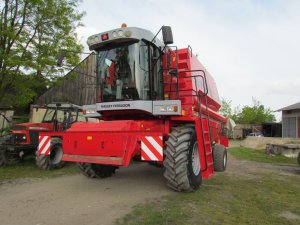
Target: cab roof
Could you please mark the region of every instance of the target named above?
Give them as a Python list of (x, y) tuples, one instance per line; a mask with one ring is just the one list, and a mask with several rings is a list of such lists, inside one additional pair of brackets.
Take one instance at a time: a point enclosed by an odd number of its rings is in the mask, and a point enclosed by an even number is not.
[(151, 31), (140, 28), (134, 27), (122, 27), (93, 35), (88, 38), (87, 43), (89, 47), (90, 50), (94, 50), (98, 48), (106, 45), (110, 43), (121, 43), (131, 41), (138, 41), (143, 39), (149, 41), (149, 42), (153, 41), (154, 44), (158, 47), (162, 47), (165, 45), (159, 39), (155, 38), (155, 36)]

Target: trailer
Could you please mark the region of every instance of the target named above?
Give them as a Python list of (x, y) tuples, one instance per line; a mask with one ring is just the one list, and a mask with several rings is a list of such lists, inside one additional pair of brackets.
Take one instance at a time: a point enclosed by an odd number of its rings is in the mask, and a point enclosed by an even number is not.
[[(48, 152), (53, 136), (62, 138), (63, 155), (62, 160), (78, 163), (79, 168), (84, 175), (94, 178), (104, 178), (113, 175), (120, 166), (128, 167), (133, 160), (163, 166), (167, 185), (176, 191), (189, 192), (196, 191), (202, 182), (202, 178), (210, 178), (217, 171), (225, 171), (227, 163), (227, 155), (228, 139), (223, 133), (227, 119), (217, 112), (221, 105), (215, 81), (193, 53), (191, 47), (180, 49), (173, 45), (172, 32), (170, 26), (163, 26), (156, 35), (145, 29), (127, 26), (123, 23), (122, 27), (94, 35), (88, 38), (89, 49), (94, 51), (97, 57), (96, 69), (98, 95), (96, 104), (83, 106), (85, 116), (98, 118), (101, 122), (95, 123), (75, 123), (64, 132), (53, 134), (49, 132), (40, 133), (40, 142), (38, 154)], [(156, 38), (161, 30), (163, 41)]]

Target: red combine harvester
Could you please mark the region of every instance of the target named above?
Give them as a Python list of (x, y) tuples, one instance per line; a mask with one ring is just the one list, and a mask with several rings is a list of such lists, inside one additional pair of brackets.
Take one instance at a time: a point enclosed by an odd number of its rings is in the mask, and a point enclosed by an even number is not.
[[(94, 50), (97, 56), (96, 73), (98, 84), (98, 102), (94, 105), (84, 106), (86, 116), (100, 118), (102, 122), (96, 123), (75, 123), (64, 133), (55, 133), (56, 137), (60, 135), (62, 139), (64, 161), (77, 162), (82, 173), (86, 176), (104, 178), (112, 175), (118, 167), (123, 166), (127, 167), (132, 160), (144, 161), (164, 166), (165, 170), (164, 175), (168, 186), (177, 191), (190, 192), (196, 190), (202, 182), (202, 178), (210, 178), (215, 171), (222, 171), (226, 170), (228, 139), (221, 134), (227, 119), (218, 113), (220, 106), (219, 95), (213, 78), (192, 53), (191, 48), (179, 49), (171, 45), (173, 41), (171, 28), (167, 26), (161, 28), (163, 39), (163, 43), (159, 40), (150, 31), (139, 28), (122, 26), (122, 28), (112, 30), (89, 37), (87, 42), (90, 50)], [(49, 132), (40, 133), (40, 141), (46, 139), (50, 142), (53, 135)], [(48, 143), (44, 141), (39, 147), (39, 154), (47, 151)]]

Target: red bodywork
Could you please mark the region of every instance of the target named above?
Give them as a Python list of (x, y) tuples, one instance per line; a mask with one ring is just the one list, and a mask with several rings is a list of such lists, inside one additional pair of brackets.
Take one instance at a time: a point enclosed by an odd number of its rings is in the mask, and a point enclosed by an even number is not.
[(11, 133), (17, 135), (21, 135), (19, 134), (25, 135), (26, 138), (25, 141), (17, 141), (16, 144), (23, 145), (33, 145), (30, 135), (30, 132), (37, 132), (48, 131), (52, 131), (53, 129), (53, 124), (51, 123), (21, 123), (23, 124), (19, 124), (15, 125), (15, 129), (11, 130)]
[(76, 123), (63, 135), (63, 145), (64, 153), (63, 160), (69, 161), (86, 162), (91, 162), (105, 164), (110, 164), (128, 166), (132, 157), (141, 155), (141, 138), (145, 136), (166, 136), (169, 129), (163, 122), (162, 120), (140, 121), (128, 120), (123, 120), (121, 121), (105, 121), (97, 123)]
[[(132, 158), (141, 158), (141, 144), (145, 138), (157, 137), (161, 137), (164, 144), (172, 128), (184, 124), (194, 124), (196, 128), (197, 139), (202, 172), (203, 178), (208, 178), (213, 174), (212, 143), (220, 143), (228, 147), (228, 141), (226, 137), (220, 137), (221, 130), (227, 119), (219, 114), (220, 102), (215, 82), (209, 73), (205, 72), (208, 88), (208, 93), (207, 98), (203, 96), (201, 99), (201, 107), (198, 109), (198, 97), (194, 94), (204, 94), (204, 74), (205, 69), (195, 56), (191, 56), (188, 49), (180, 49), (177, 54), (173, 51), (167, 57), (167, 53), (163, 59), (164, 71), (164, 81), (165, 85), (164, 90), (165, 97), (171, 100), (176, 99), (181, 100), (182, 108), (181, 116), (170, 116), (166, 117), (160, 116), (154, 118), (151, 114), (148, 120), (135, 120), (134, 115), (144, 112), (134, 111), (118, 111), (102, 112), (102, 118), (109, 120), (116, 114), (123, 114), (132, 115), (132, 120), (120, 120), (102, 121), (98, 123), (76, 123), (64, 133), (56, 133), (55, 136), (62, 136), (64, 153), (63, 160), (65, 161), (95, 163), (122, 166), (128, 166)], [(169, 66), (174, 68), (178, 64), (178, 77), (171, 76), (168, 72), (166, 61), (171, 61)], [(41, 135), (48, 136), (54, 135), (50, 132)], [(191, 72), (192, 69), (202, 70), (195, 72)], [(177, 82), (179, 92), (176, 92), (177, 86)], [(198, 76), (199, 72), (202, 76)], [(200, 111), (202, 116), (199, 116)]]

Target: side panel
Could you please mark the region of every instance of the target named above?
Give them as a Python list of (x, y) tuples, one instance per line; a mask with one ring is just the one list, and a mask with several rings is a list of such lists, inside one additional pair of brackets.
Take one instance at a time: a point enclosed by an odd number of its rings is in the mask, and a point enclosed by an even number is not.
[(126, 145), (128, 137), (129, 136), (123, 133), (122, 134), (114, 133), (86, 132), (78, 132), (74, 133), (73, 132), (69, 133), (66, 133), (63, 138), (64, 139), (63, 144), (64, 154), (82, 155), (91, 156), (95, 156), (99, 155), (104, 156), (123, 157), (126, 149)]
[(224, 136), (220, 136), (220, 144), (226, 147), (229, 147), (229, 139), (228, 138)]
[(139, 158), (146, 161), (163, 161), (163, 139), (169, 130), (169, 122), (161, 120), (140, 121), (124, 120), (118, 121), (105, 121), (97, 123), (79, 123), (75, 124), (63, 134), (63, 146), (64, 154), (63, 161), (84, 162), (118, 165), (128, 166), (133, 157)]

